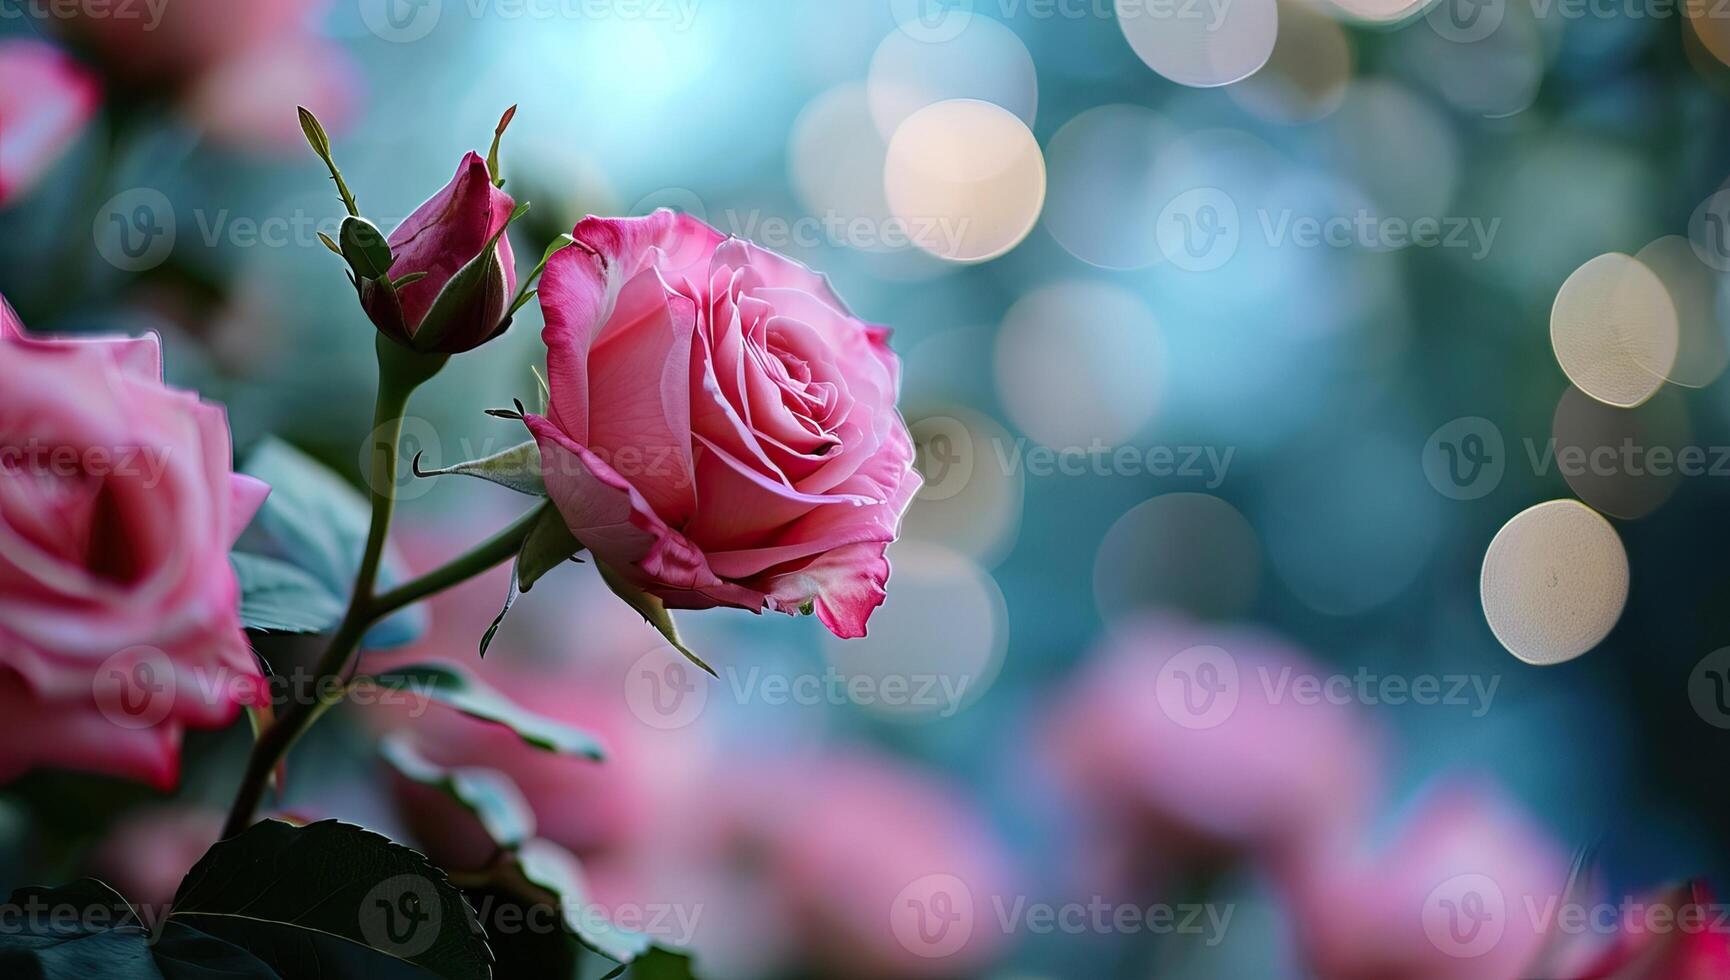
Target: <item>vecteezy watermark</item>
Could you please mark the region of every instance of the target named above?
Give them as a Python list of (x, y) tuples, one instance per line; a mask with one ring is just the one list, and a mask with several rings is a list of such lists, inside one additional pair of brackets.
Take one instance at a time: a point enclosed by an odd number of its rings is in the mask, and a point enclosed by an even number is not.
[[(1594, 445), (1562, 444), (1554, 437), (1543, 440), (1527, 437), (1521, 439), (1522, 458), (1534, 476), (1543, 477), (1555, 472), (1566, 478), (1595, 477), (1662, 478), (1730, 477), (1730, 446), (1646, 445), (1629, 436), (1615, 443)], [(1508, 460), (1503, 434), (1493, 422), (1480, 417), (1462, 417), (1437, 428), (1424, 445), (1421, 464), (1427, 479), (1436, 491), (1455, 500), (1477, 499), (1493, 491), (1504, 477)]]
[(1213, 729), (1233, 718), (1246, 697), (1257, 697), (1264, 705), (1294, 704), (1306, 707), (1324, 705), (1405, 706), (1465, 708), (1474, 719), (1488, 714), (1501, 681), (1501, 676), (1459, 673), (1382, 674), (1361, 666), (1355, 672), (1323, 674), (1300, 670), (1291, 665), (1257, 664), (1248, 675), (1256, 681), (1252, 687), (1236, 658), (1220, 647), (1198, 646), (1181, 651), (1164, 662), (1155, 679), (1155, 698), (1168, 719), (1185, 728), (1200, 730)]
[[(589, 478), (586, 464), (572, 453), (545, 456), (531, 447), (527, 432), (520, 429), (518, 438), (447, 436), (430, 420), (417, 416), (404, 416), (396, 443), (405, 465), (397, 467), (393, 489), (397, 500), (415, 499), (429, 492), (436, 481), (429, 477), (458, 473), (473, 473), (508, 486), (535, 486), (552, 474)], [(690, 460), (672, 445), (644, 446), (626, 445), (612, 448), (590, 446), (589, 453), (627, 479), (650, 481), (668, 487), (687, 487), (694, 478)], [(395, 423), (376, 427), (361, 444), (356, 456), (369, 487), (374, 480), (373, 461), (380, 448), (390, 446)]]
[(144, 446), (48, 445), (33, 436), (18, 443), (0, 446), (0, 471), (16, 475), (61, 480), (84, 478), (135, 481), (144, 489), (153, 489), (161, 485), (173, 452), (170, 448)]
[(0, 0), (0, 20), (27, 19), (42, 21), (80, 21), (103, 20), (137, 22), (143, 31), (155, 31), (161, 24), (170, 0)]
[[(155, 188), (143, 187), (126, 190), (109, 199), (98, 211), (91, 231), (98, 254), (121, 271), (144, 272), (161, 265), (171, 256), (177, 245), (185, 243), (188, 226), (167, 195)], [(191, 229), (204, 249), (325, 249), (323, 238), (339, 239), (344, 215), (313, 212), (302, 209), (260, 217), (236, 214), (230, 209), (197, 209), (189, 211)], [(385, 221), (384, 227), (395, 227), (398, 221)]]
[(410, 719), (422, 716), (435, 701), (436, 679), (400, 675), (384, 679), (368, 678), (354, 683), (301, 668), (264, 677), (218, 666), (178, 664), (159, 648), (139, 645), (123, 649), (105, 659), (96, 670), (91, 682), (95, 703), (108, 722), (126, 730), (143, 730), (159, 725), (179, 708), (191, 704), (221, 706), (235, 704), (328, 704), (346, 700), (361, 705), (401, 708)]
[(1730, 647), (1725, 647), (1708, 654), (1697, 663), (1690, 676), (1688, 687), (1688, 698), (1697, 715), (1707, 723), (1722, 729), (1730, 729)]
[(970, 218), (950, 216), (891, 216), (885, 217), (847, 216), (831, 210), (820, 215), (784, 216), (764, 213), (759, 209), (747, 211), (724, 209), (714, 215), (715, 228), (765, 247), (780, 250), (826, 246), (845, 247), (867, 252), (898, 251), (914, 247), (937, 254), (954, 254), (962, 249), (971, 226)]
[(716, 695), (728, 698), (735, 704), (786, 707), (853, 706), (921, 714), (940, 719), (949, 719), (961, 710), (975, 692), (972, 676), (940, 671), (911, 673), (849, 674), (830, 666), (804, 671), (775, 671), (756, 665), (743, 669), (733, 666), (721, 667), (719, 682), (703, 674), (670, 647), (658, 647), (639, 658), (625, 675), (625, 699), (633, 714), (646, 725), (659, 730), (681, 729), (695, 722)]
[[(1635, 21), (1689, 18), (1711, 20), (1730, 19), (1730, 0), (1526, 0), (1531, 20), (1541, 21), (1553, 18), (1563, 21), (1599, 20)], [(1468, 45), (1489, 38), (1505, 22), (1512, 0), (1437, 0), (1425, 14), (1426, 22), (1442, 39)]]
[(622, 903), (607, 905), (566, 897), (558, 903), (538, 902), (523, 904), (491, 894), (484, 894), (472, 899), (475, 913), (490, 935), (557, 935), (569, 930), (590, 936), (625, 930), (674, 947), (689, 947), (696, 937), (704, 907), (701, 903)]
[(1002, 21), (1084, 20), (1088, 19), (1125, 21), (1145, 18), (1169, 21), (1191, 19), (1205, 20), (1208, 30), (1217, 30), (1233, 0), (889, 0), (892, 13), (901, 31), (916, 40), (928, 43), (941, 43), (955, 39), (966, 31), (977, 13), (983, 13)]
[(1036, 478), (1078, 478), (1097, 477), (1154, 478), (1193, 481), (1212, 491), (1226, 481), (1237, 447), (1192, 445), (1113, 445), (1096, 438), (1086, 445), (1052, 447), (1022, 439), (987, 439), (988, 452), (964, 421), (950, 416), (933, 415), (919, 419), (910, 426), (916, 449), (916, 466), (925, 480), (918, 496), (924, 500), (944, 500), (962, 492), (982, 466), (994, 466), (1001, 476), (1025, 475)]
[(689, 30), (694, 23), (702, 0), (356, 0), (363, 23), (371, 33), (383, 40), (395, 43), (408, 43), (424, 39), (436, 29), (448, 9), (475, 21), (487, 19), (538, 22), (556, 21), (594, 21), (608, 19), (658, 22), (680, 32)]
[(1509, 895), (1492, 875), (1469, 871), (1445, 879), (1427, 894), (1420, 913), (1425, 935), (1438, 951), (1457, 959), (1474, 959), (1493, 951), (1513, 927), (1522, 935), (1615, 937), (1626, 938), (1651, 935), (1699, 935), (1730, 936), (1730, 905), (1715, 903), (1651, 901), (1629, 896), (1613, 901), (1578, 902), (1566, 900), (1560, 893)]
[(963, 952), (980, 929), (996, 929), (1002, 936), (1139, 934), (1192, 937), (1213, 948), (1225, 939), (1236, 906), (1228, 903), (1135, 904), (1109, 901), (1097, 896), (1085, 901), (1054, 903), (1034, 901), (1023, 895), (992, 894), (981, 897), (958, 875), (938, 872), (913, 880), (896, 895), (889, 913), (891, 930), (905, 951), (926, 959), (948, 958)]
[[(1408, 247), (1468, 250), (1473, 261), (1489, 256), (1502, 219), (1465, 216), (1422, 216), (1413, 218), (1379, 215), (1367, 208), (1341, 213), (1305, 213), (1290, 209), (1256, 209), (1254, 229), (1268, 248), (1394, 250)], [(1156, 221), (1155, 234), (1162, 253), (1175, 267), (1192, 272), (1208, 272), (1226, 265), (1238, 252), (1246, 232), (1237, 203), (1228, 192), (1216, 187), (1196, 187), (1176, 195), (1165, 205)]]
[(443, 909), (437, 886), (430, 878), (414, 874), (402, 874), (382, 881), (364, 896), (359, 907), (359, 925), (362, 936), (370, 946), (405, 960), (421, 955), (431, 948), (440, 936), (443, 919)]

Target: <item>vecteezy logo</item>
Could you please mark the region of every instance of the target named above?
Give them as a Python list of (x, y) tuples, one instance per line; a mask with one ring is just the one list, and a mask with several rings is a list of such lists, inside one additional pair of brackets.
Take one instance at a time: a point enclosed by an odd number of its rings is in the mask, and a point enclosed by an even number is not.
[(362, 935), (371, 946), (402, 959), (410, 959), (429, 950), (439, 936), (442, 923), (442, 910), (437, 889), (429, 879), (412, 873), (388, 878), (369, 891), (360, 904), (359, 919)]
[(1155, 677), (1156, 697), (1166, 716), (1182, 727), (1199, 730), (1217, 727), (1231, 717), (1239, 700), (1239, 672), (1234, 658), (1225, 650), (1210, 645), (1186, 649), (1167, 660)]
[(126, 272), (142, 272), (156, 267), (166, 260), (175, 245), (177, 223), (173, 206), (164, 194), (152, 188), (135, 188), (115, 195), (98, 210), (92, 228), (93, 239), (99, 254), (114, 267)]
[(395, 43), (407, 43), (423, 39), (436, 28), (442, 14), (443, 0), (359, 0), (361, 17), (370, 32), (381, 39)]
[(953, 874), (933, 874), (924, 876), (908, 884), (895, 897), (890, 913), (891, 928), (899, 943), (909, 952), (924, 958), (940, 958), (953, 955), (963, 949), (971, 937), (974, 926), (974, 902), (971, 891), (963, 880)]
[(1426, 20), (1437, 34), (1447, 40), (1458, 43), (1472, 43), (1488, 37), (1500, 26), (1504, 18), (1506, 0), (1439, 0), (1426, 12)]
[(98, 668), (93, 683), (93, 692), (99, 710), (113, 725), (130, 730), (140, 730), (154, 727), (166, 719), (173, 709), (178, 692), (174, 664), (162, 650), (146, 646), (133, 646), (110, 656)]
[(1701, 262), (1719, 271), (1730, 271), (1730, 189), (1717, 191), (1702, 201), (1690, 218), (1689, 229), (1690, 244)]
[(929, 416), (918, 421), (910, 427), (916, 450), (915, 466), (925, 481), (916, 495), (921, 500), (937, 501), (950, 498), (962, 492), (972, 479), (975, 461), (974, 443), (971, 432), (962, 421), (948, 416)]
[(1423, 925), (1426, 936), (1439, 951), (1456, 958), (1470, 958), (1486, 954), (1501, 940), (1506, 928), (1506, 902), (1502, 891), (1493, 879), (1481, 874), (1461, 874), (1444, 881), (1429, 893), (1422, 910)]
[(1730, 729), (1730, 646), (1712, 652), (1701, 659), (1690, 676), (1688, 695), (1696, 714), (1707, 723), (1719, 728)]
[(1163, 208), (1156, 222), (1156, 236), (1162, 252), (1174, 265), (1187, 271), (1200, 272), (1216, 269), (1228, 262), (1236, 253), (1240, 236), (1238, 208), (1232, 198), (1222, 190), (1212, 187), (1201, 187), (1188, 190), (1178, 195)]
[(928, 43), (939, 43), (954, 39), (966, 30), (973, 18), (974, 0), (891, 0), (891, 10), (900, 30), (916, 40)]
[(1488, 419), (1473, 416), (1455, 419), (1438, 428), (1428, 439), (1423, 450), (1421, 462), (1426, 478), (1438, 493), (1455, 500), (1470, 500), (1480, 498), (1492, 492), (1502, 480), (1506, 465), (1504, 439), (1498, 427)]
[(663, 644), (645, 654), (631, 665), (625, 679), (626, 702), (638, 719), (653, 729), (670, 730), (688, 726), (700, 716), (706, 704), (709, 688), (705, 678), (673, 647)]
[[(437, 428), (427, 419), (416, 416), (404, 416), (399, 434), (393, 431), (394, 425), (388, 423), (375, 428), (363, 442), (359, 454), (360, 470), (369, 486), (378, 491), (392, 491), (396, 500), (401, 501), (419, 498), (432, 490), (437, 481), (418, 477), (415, 471), (423, 473), (441, 468), (443, 464), (441, 444)], [(396, 439), (400, 459), (413, 465), (400, 465), (396, 469), (394, 486), (374, 487), (374, 461), (377, 453), (390, 449), (392, 437)]]

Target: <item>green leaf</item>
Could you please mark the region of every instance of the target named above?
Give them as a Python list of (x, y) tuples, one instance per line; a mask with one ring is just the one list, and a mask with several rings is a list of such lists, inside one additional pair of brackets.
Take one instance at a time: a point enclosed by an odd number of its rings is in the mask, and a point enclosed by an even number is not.
[(399, 667), (362, 680), (378, 687), (398, 690), (445, 704), (473, 718), (503, 726), (517, 734), (527, 744), (551, 752), (583, 756), (600, 762), (605, 754), (594, 736), (528, 711), (486, 683), (451, 665), (427, 663)]
[(541, 470), (541, 456), (536, 440), (531, 440), (484, 458), (460, 463), (441, 469), (421, 469), (418, 453), (413, 463), (413, 474), (422, 478), (450, 475), (474, 476), (530, 496), (545, 496), (547, 492)]
[(363, 217), (349, 216), (341, 224), (339, 237), (342, 253), (357, 277), (363, 281), (385, 279), (395, 259), (385, 235), (375, 224)]
[(330, 141), (325, 129), (313, 113), (304, 107), (297, 107), (299, 122), (309, 144), (320, 159), (328, 163), (332, 156)]
[(694, 664), (712, 676), (719, 677), (715, 670), (685, 646), (670, 614), (661, 600), (637, 587), (597, 557), (595, 563), (608, 587), (619, 597), (625, 601), (661, 633), (667, 642)]
[(484, 658), (503, 623), (517, 600), (552, 569), (565, 561), (573, 559), (582, 546), (571, 534), (557, 508), (549, 501), (540, 508), (536, 522), (523, 542), (514, 565), (508, 592), (502, 610), (482, 636), (478, 652)]
[(414, 782), (443, 792), (470, 812), (480, 823), (494, 843), (505, 848), (517, 847), (534, 836), (537, 825), (532, 808), (516, 785), (500, 771), (479, 767), (445, 768), (425, 758), (405, 733), (393, 733), (380, 741), (380, 755), (401, 775)]
[(442, 872), (418, 853), (359, 827), (329, 820), (299, 828), (279, 821), (266, 821), (216, 845), (194, 866), (181, 884), (168, 920), (240, 946), (287, 978), (352, 978), (358, 980), (425, 980), (429, 975), (447, 980), (490, 980), (492, 957), (473, 912)]
[(496, 127), (494, 137), (486, 161), (489, 173), (493, 178), (495, 186), (502, 188), (505, 182), (500, 173), (499, 154), (502, 137), (512, 121), (517, 111), (518, 107), (514, 105), (505, 111)]
[(609, 923), (594, 914), (595, 906), (587, 891), (579, 862), (570, 852), (551, 842), (536, 838), (509, 853), (490, 871), (488, 887), (558, 912), (562, 926), (571, 940), (588, 950), (622, 965), (608, 976), (617, 976), (628, 968), (631, 976), (676, 978), (691, 976), (689, 957), (656, 943), (654, 937)]
[(0, 912), (6, 927), (0, 930), (0, 977), (56, 980), (280, 980), (278, 973), (249, 953), (222, 940), (177, 923), (167, 923), (155, 942), (130, 905), (111, 888), (90, 878), (59, 888), (19, 888)]
[(240, 613), (243, 627), (262, 631), (303, 634), (320, 633), (333, 628), (345, 612), (345, 601), (309, 573), (284, 561), (251, 554), (237, 552), (230, 556), (240, 588)]
[(538, 519), (523, 544), (517, 560), (515, 575), (520, 591), (527, 593), (548, 572), (573, 558), (583, 547), (570, 531), (558, 509), (550, 502), (542, 507)]
[[(359, 491), (321, 463), (283, 441), (269, 437), (254, 447), (240, 471), (267, 482), (273, 489), (236, 548), (239, 552), (278, 559), (305, 571), (345, 606), (367, 539), (371, 516), (370, 502)], [(417, 640), (427, 628), (426, 609), (413, 606), (373, 627), (366, 636), (365, 647), (375, 649), (405, 646)], [(388, 548), (380, 577), (380, 589), (388, 589), (403, 579), (401, 560)]]

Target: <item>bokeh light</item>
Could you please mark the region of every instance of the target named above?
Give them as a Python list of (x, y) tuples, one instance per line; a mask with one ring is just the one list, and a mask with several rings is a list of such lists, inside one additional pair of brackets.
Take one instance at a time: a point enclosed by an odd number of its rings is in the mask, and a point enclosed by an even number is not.
[(1093, 569), (1093, 595), (1102, 617), (1109, 621), (1152, 610), (1179, 610), (1201, 618), (1226, 619), (1243, 614), (1257, 597), (1262, 569), (1260, 546), (1255, 530), (1238, 510), (1220, 498), (1204, 493), (1181, 492), (1160, 495), (1135, 506), (1113, 524), (1100, 543)]
[(1587, 394), (1610, 405), (1629, 407), (1642, 403), (1656, 392), (1675, 363), (1679, 340), (1677, 310), (1663, 282), (1645, 265), (1627, 254), (1606, 253), (1578, 268), (1562, 285), (1551, 312), (1550, 335), (1556, 359), (1573, 384)]
[(979, 262), (1002, 255), (1020, 243), (1038, 220), (1047, 188), (1043, 155), (1031, 132), (1018, 118), (995, 104), (974, 100), (951, 100), (928, 105), (909, 116), (896, 131), (888, 147), (884, 179), (888, 204), (918, 247), (939, 257), (962, 262)]
[(1554, 500), (1526, 509), (1507, 522), (1491, 542), (1484, 558), (1480, 588), (1485, 617), (1497, 639), (1517, 658), (1534, 665), (1552, 665), (1576, 658), (1602, 643), (1621, 616), (1629, 588), (1629, 563), (1619, 535), (1603, 517), (1575, 500)]

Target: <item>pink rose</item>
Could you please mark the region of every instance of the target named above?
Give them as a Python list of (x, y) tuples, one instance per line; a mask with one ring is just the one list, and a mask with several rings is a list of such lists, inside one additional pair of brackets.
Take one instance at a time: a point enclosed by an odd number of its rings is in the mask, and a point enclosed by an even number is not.
[[(510, 196), (495, 186), (486, 162), (477, 152), (466, 154), (450, 184), (422, 205), (388, 237), (394, 260), (388, 274), (392, 282), (420, 272), (426, 276), (393, 292), (374, 281), (362, 284), (363, 304), (375, 325), (394, 341), (424, 352), (454, 354), (473, 349), (498, 335), (507, 325), (505, 316), (518, 284), (513, 251), (504, 230), (516, 205)], [(438, 325), (425, 322), (448, 282), (496, 240), (493, 263), (478, 284), (440, 303)]]
[[(1058, 778), (1093, 829), (1084, 839), (1101, 850), (1112, 875), (1158, 873), (1184, 861), (1250, 855), (1276, 862), (1294, 861), (1341, 833), (1354, 834), (1364, 823), (1374, 798), (1374, 731), (1351, 709), (1329, 702), (1300, 702), (1288, 689), (1281, 698), (1268, 685), (1322, 673), (1312, 661), (1273, 637), (1252, 630), (1205, 628), (1175, 620), (1148, 618), (1116, 628), (1053, 713), (1046, 738)], [(1124, 880), (1111, 884), (1129, 888), (1139, 882)]]
[(94, 6), (79, 15), (71, 26), (75, 35), (95, 49), (113, 72), (134, 82), (179, 86), (227, 61), (244, 59), (278, 40), (300, 34), (324, 5), (320, 0), (169, 0), (160, 4), (111, 4), (99, 10)]
[(1559, 907), (1568, 878), (1568, 858), (1521, 813), (1485, 791), (1454, 786), (1429, 795), (1393, 841), (1376, 853), (1343, 854), (1312, 862), (1285, 885), (1293, 897), (1298, 936), (1318, 975), (1335, 980), (1511, 980), (1531, 976), (1546, 945), (1546, 916)]
[(734, 607), (785, 612), (813, 611), (838, 637), (862, 636), (871, 613), (884, 599), (889, 566), (884, 554), (918, 485), (911, 437), (895, 408), (900, 364), (887, 345), (888, 331), (853, 317), (825, 279), (796, 262), (719, 232), (688, 216), (662, 211), (641, 219), (586, 219), (574, 229), (575, 244), (554, 254), (540, 283), (551, 392), (550, 413), (526, 419), (540, 447), (549, 494), (579, 541), (622, 576), (675, 608)]
[(691, 946), (705, 977), (786, 976), (935, 978), (986, 975), (1011, 941), (994, 909), (1018, 894), (1019, 881), (994, 830), (955, 788), (903, 762), (868, 750), (826, 748), (805, 757), (768, 755), (753, 749), (720, 753), (671, 805), (656, 809), (660, 826), (629, 864), (595, 882), (601, 901), (702, 910)]
[(62, 156), (95, 113), (100, 102), (100, 87), (92, 74), (54, 46), (28, 39), (0, 39), (0, 204), (12, 200), (34, 185), (52, 164)]
[(0, 300), (0, 736), (10, 748), (0, 760), (0, 780), (40, 766), (81, 769), (140, 779), (166, 789), (177, 783), (181, 734), (187, 727), (212, 728), (231, 723), (241, 703), (263, 703), (268, 695), (238, 617), (238, 586), (227, 556), (231, 545), (269, 491), (261, 482), (232, 474), (230, 436), (223, 410), (162, 383), (159, 343), (155, 338), (64, 341), (25, 338), (16, 317)]
[(1722, 920), (1723, 905), (1714, 901), (1709, 889), (1699, 881), (1682, 885), (1624, 908), (1618, 934), (1612, 937), (1608, 947), (1589, 966), (1568, 974), (1588, 980), (1718, 980), (1730, 975), (1730, 935), (1726, 935)]

